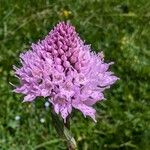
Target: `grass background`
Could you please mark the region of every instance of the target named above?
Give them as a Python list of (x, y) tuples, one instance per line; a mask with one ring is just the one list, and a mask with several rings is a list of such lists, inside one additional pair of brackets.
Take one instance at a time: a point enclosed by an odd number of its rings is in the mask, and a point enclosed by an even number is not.
[[(93, 50), (99, 51), (103, 50), (105, 54), (105, 61), (113, 61), (116, 63), (111, 68), (120, 79), (111, 89), (106, 91), (105, 96), (107, 100), (95, 105), (97, 112), (97, 124), (95, 124), (89, 118), (85, 119), (80, 112), (73, 113), (73, 118), (71, 122), (71, 129), (77, 141), (80, 150), (138, 150), (150, 150), (150, 96), (148, 92), (150, 89), (150, 27), (150, 0), (35, 0), (0, 0), (0, 150), (58, 150), (66, 149), (65, 145), (58, 137), (51, 123), (50, 109), (45, 109), (44, 100), (38, 100), (31, 104), (27, 103), (21, 103), (22, 96), (12, 93), (12, 86), (8, 83), (17, 81), (13, 76), (12, 65), (18, 63), (19, 59), (19, 53), (29, 48), (32, 42), (36, 42), (47, 34), (58, 21), (63, 20), (69, 20), (76, 28), (80, 35), (87, 43), (92, 44)], [(15, 116), (20, 116), (20, 120), (15, 120)], [(40, 122), (41, 118), (45, 119), (44, 123)]]

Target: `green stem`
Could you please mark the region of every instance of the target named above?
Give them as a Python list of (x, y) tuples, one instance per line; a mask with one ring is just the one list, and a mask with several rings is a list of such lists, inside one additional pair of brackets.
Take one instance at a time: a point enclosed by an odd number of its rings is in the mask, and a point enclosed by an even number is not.
[(53, 126), (54, 126), (59, 136), (67, 142), (67, 146), (68, 150), (76, 150), (77, 148), (76, 142), (70, 131), (69, 132), (70, 126), (70, 117), (67, 117), (66, 122), (65, 124), (61, 118), (60, 120), (60, 118), (54, 111), (51, 105), (51, 113)]
[(70, 117), (69, 115), (66, 119), (66, 123), (64, 123), (64, 125), (66, 128), (70, 130)]

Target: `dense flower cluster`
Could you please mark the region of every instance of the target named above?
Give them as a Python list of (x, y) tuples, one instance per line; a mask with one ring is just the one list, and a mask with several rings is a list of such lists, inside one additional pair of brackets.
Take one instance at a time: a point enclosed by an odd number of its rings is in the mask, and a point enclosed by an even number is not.
[(61, 22), (42, 40), (36, 44), (32, 44), (31, 49), (20, 55), (21, 61), (22, 66), (20, 68), (14, 67), (16, 75), (20, 80), (20, 86), (15, 88), (15, 92), (25, 94), (24, 102), (29, 101), (33, 101), (37, 97), (41, 96), (43, 97), (47, 97), (52, 104), (56, 113), (61, 115), (65, 122), (67, 116), (71, 113), (73, 108), (80, 110), (85, 116), (89, 116), (95, 120), (95, 109), (91, 106), (98, 101), (104, 99), (103, 91), (115, 82), (118, 78), (114, 76), (112, 72), (108, 71), (109, 67), (112, 63), (105, 63), (103, 57), (103, 53), (96, 54), (92, 52), (90, 46), (85, 44), (80, 38), (76, 32), (74, 27), (67, 23)]

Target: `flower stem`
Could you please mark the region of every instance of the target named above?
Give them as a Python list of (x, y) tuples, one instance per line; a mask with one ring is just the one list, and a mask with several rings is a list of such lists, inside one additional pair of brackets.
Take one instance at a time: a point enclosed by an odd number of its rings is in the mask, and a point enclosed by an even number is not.
[(51, 110), (52, 122), (59, 136), (66, 141), (67, 145), (67, 149), (70, 150), (76, 150), (77, 148), (76, 142), (69, 129), (70, 129), (70, 117), (68, 116), (66, 120), (66, 123), (63, 122), (61, 118), (60, 120), (60, 118), (54, 111), (51, 105)]
[(70, 130), (70, 117), (69, 115), (66, 119), (66, 123), (64, 123), (64, 125), (66, 128)]

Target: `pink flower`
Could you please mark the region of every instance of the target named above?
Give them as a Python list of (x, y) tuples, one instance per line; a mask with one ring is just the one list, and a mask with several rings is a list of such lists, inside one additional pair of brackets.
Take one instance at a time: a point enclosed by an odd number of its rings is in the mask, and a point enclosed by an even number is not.
[(58, 115), (60, 113), (65, 122), (67, 116), (71, 113), (73, 108), (80, 110), (85, 116), (90, 116), (95, 122), (95, 115), (96, 111), (92, 106), (98, 101), (104, 100), (103, 91), (111, 86), (110, 85), (114, 84), (118, 78), (114, 76), (112, 72), (108, 71), (109, 67), (112, 63), (108, 64), (104, 62), (103, 55), (102, 53), (97, 54), (91, 51), (90, 46), (85, 44), (80, 38), (76, 32), (74, 27), (68, 23), (60, 22), (45, 38), (45, 39), (40, 41), (36, 44), (32, 44), (31, 49), (20, 55), (22, 67), (18, 68), (14, 67), (16, 75), (20, 80), (20, 86), (15, 89), (15, 92), (25, 94), (24, 102), (29, 102), (33, 101), (37, 97), (41, 96), (44, 97), (48, 97), (49, 100), (53, 105), (55, 111)]

